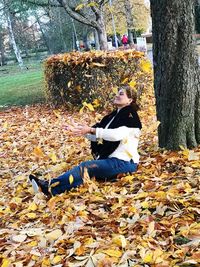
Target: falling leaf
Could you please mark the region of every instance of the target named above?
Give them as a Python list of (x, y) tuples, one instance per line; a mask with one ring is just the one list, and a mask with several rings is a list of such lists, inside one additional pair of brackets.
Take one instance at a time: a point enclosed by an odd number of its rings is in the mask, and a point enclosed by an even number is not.
[(69, 89), (70, 86), (71, 88), (72, 81), (69, 81), (67, 85)]
[(136, 85), (136, 81), (135, 80), (131, 80), (129, 83), (129, 84), (133, 89)]
[(85, 4), (80, 4), (76, 6), (75, 11), (78, 11), (84, 8)]
[(100, 63), (96, 62), (92, 62), (92, 64), (90, 65), (100, 67), (105, 67), (107, 65)]
[(74, 179), (73, 175), (70, 175), (69, 178), (69, 182), (71, 185), (74, 181)]

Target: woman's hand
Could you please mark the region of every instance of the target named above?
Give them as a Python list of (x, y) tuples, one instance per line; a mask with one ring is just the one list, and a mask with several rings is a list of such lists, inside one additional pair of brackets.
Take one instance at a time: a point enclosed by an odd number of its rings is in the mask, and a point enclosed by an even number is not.
[(64, 129), (69, 131), (70, 132), (75, 136), (80, 136), (90, 133), (95, 133), (95, 129), (83, 124), (74, 124), (73, 126), (69, 125), (68, 126), (64, 126)]
[(90, 133), (91, 133), (91, 127), (90, 127), (86, 125), (82, 125), (78, 124), (80, 125), (75, 126), (73, 130), (72, 131), (75, 136), (79, 136), (84, 135)]

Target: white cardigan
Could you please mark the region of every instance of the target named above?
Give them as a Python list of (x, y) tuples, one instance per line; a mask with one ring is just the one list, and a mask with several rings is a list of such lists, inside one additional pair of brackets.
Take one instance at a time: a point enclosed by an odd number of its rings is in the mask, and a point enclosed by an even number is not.
[(85, 136), (91, 141), (95, 141), (100, 142), (102, 139), (108, 141), (120, 141), (119, 145), (113, 153), (109, 155), (110, 158), (113, 157), (126, 161), (130, 161), (131, 159), (135, 162), (133, 163), (138, 163), (139, 161), (139, 155), (137, 150), (138, 146), (139, 138), (141, 130), (138, 128), (129, 128), (125, 126), (121, 126), (121, 127), (113, 129), (96, 128), (96, 135), (91, 135), (89, 134)]

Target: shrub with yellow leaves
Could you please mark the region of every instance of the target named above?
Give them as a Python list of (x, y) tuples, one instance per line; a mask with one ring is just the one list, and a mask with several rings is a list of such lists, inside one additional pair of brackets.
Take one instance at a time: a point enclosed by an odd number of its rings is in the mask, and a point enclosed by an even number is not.
[(121, 84), (128, 84), (141, 96), (144, 91), (146, 92), (149, 87), (148, 84), (152, 84), (152, 71), (150, 62), (145, 58), (144, 53), (133, 50), (128, 50), (124, 51), (111, 51), (107, 52), (103, 51), (79, 52), (74, 52), (56, 55), (48, 58), (45, 63), (46, 97), (55, 106), (63, 105), (64, 104), (70, 108), (75, 107), (79, 107), (87, 108), (92, 111), (95, 108), (105, 106), (112, 98), (115, 93), (117, 87)]

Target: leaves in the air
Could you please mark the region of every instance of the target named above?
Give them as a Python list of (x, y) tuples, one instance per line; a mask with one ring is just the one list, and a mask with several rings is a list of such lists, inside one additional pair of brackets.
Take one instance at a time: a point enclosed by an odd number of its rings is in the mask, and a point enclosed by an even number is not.
[[(49, 181), (83, 161), (91, 159), (88, 141), (81, 137), (74, 137), (63, 125), (72, 125), (79, 122), (92, 125), (100, 119), (106, 113), (100, 114), (95, 111), (95, 107), (99, 105), (99, 100), (89, 103), (83, 102), (83, 112), (70, 113), (63, 109), (59, 110), (52, 110), (49, 106), (42, 105), (20, 108), (11, 108), (0, 113), (0, 159), (1, 163), (0, 196), (0, 266), (6, 267), (13, 266), (19, 267), (24, 266), (92, 266), (103, 267), (118, 266), (122, 267), (135, 266), (152, 266), (156, 267), (183, 266), (200, 266), (200, 196), (199, 192), (200, 162), (200, 147), (190, 150), (183, 148), (178, 152), (159, 150), (157, 143), (157, 129), (159, 122), (156, 121), (154, 100), (151, 94), (146, 93), (141, 100), (142, 108), (140, 112), (143, 128), (139, 146), (141, 161), (137, 172), (132, 175), (125, 175), (114, 182), (98, 183), (95, 179), (90, 180), (86, 171), (84, 175), (84, 185), (67, 193), (47, 199), (40, 193), (35, 195), (27, 179), (29, 174), (33, 173), (40, 178)], [(144, 64), (140, 66), (147, 72), (149, 67)], [(68, 182), (72, 184), (75, 178), (71, 175)], [(132, 80), (130, 84), (133, 88), (136, 82)]]

